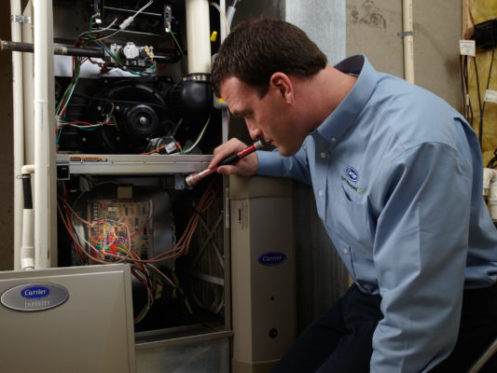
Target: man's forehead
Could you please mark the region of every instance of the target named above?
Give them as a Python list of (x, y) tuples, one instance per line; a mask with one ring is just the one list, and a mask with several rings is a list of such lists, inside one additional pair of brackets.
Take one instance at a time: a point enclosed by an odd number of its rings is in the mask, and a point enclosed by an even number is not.
[(247, 102), (251, 99), (255, 92), (256, 91), (235, 77), (231, 77), (222, 81), (220, 87), (220, 93), (222, 98), (229, 106), (231, 111), (236, 108), (241, 109), (242, 106), (246, 106)]
[(234, 91), (244, 90), (243, 89), (243, 83), (241, 80), (234, 76), (230, 76), (226, 78), (220, 83), (220, 93), (223, 95), (230, 94)]

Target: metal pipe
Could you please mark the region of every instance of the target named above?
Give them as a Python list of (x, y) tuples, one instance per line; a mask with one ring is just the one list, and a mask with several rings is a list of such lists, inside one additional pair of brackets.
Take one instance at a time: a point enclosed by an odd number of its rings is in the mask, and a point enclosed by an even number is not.
[[(87, 57), (101, 58), (105, 58), (105, 53), (103, 50), (94, 48), (79, 48), (63, 45), (54, 45), (53, 51), (55, 55), (63, 55)], [(34, 49), (34, 44), (30, 43), (0, 40), (0, 51), (8, 50), (11, 51), (33, 53)], [(168, 63), (174, 63), (180, 60), (181, 56), (176, 50), (174, 55), (155, 55), (154, 59), (159, 62)]]
[[(53, 49), (55, 55), (65, 55), (103, 58), (105, 54), (104, 50), (92, 48), (78, 48), (69, 46), (61, 45), (54, 45)], [(34, 50), (34, 44), (21, 42), (7, 41), (0, 39), (0, 50), (7, 50), (23, 52), (28, 52), (32, 53)]]
[(412, 0), (403, 0), (402, 3), (403, 25), (403, 41), (404, 69), (404, 74), (405, 80), (409, 82), (414, 84), (415, 80), (414, 73), (414, 59), (413, 36), (413, 7)]
[[(103, 6), (103, 10), (118, 13), (124, 14), (128, 14), (132, 15), (138, 12), (134, 9), (121, 8), (109, 6)], [(144, 11), (140, 12), (141, 17), (142, 16), (159, 18), (163, 18), (161, 13), (157, 13), (151, 12)]]

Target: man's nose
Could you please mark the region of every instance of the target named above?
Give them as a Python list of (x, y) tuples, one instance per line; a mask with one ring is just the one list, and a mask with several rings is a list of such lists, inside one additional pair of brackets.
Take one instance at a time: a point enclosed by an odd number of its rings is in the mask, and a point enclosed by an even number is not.
[(253, 140), (256, 140), (260, 138), (263, 138), (263, 134), (261, 130), (255, 126), (252, 122), (248, 121), (246, 121), (246, 123), (250, 136)]

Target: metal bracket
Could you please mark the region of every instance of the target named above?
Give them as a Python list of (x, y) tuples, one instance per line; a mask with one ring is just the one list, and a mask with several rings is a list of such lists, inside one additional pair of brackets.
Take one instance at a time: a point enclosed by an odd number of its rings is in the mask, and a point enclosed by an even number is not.
[(413, 31), (408, 31), (404, 32), (399, 32), (398, 31), (397, 36), (402, 39), (407, 36), (413, 36)]
[(31, 24), (31, 18), (30, 16), (18, 15), (11, 15), (11, 22), (14, 23), (18, 23), (22, 24), (26, 23), (27, 24)]
[(56, 176), (57, 180), (70, 180), (70, 169), (69, 164), (57, 164), (56, 169)]

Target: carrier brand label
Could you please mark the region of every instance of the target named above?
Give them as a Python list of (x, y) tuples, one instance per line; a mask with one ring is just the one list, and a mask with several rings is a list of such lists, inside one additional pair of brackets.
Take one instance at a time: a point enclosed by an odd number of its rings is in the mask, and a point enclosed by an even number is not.
[(51, 283), (31, 283), (29, 284), (21, 284), (8, 289), (1, 294), (0, 301), (1, 304), (6, 307), (13, 310), (27, 312), (47, 310), (61, 305), (66, 302), (69, 296), (68, 290), (64, 287), (60, 285)]
[(273, 266), (278, 265), (285, 261), (287, 256), (283, 253), (279, 252), (268, 252), (260, 255), (257, 260), (261, 264), (267, 266)]
[(28, 287), (21, 290), (21, 296), (22, 296), (26, 298), (42, 298), (47, 296), (50, 294), (50, 290), (48, 288), (41, 286), (36, 286), (32, 287)]
[(358, 181), (359, 175), (356, 169), (350, 166), (345, 168), (345, 173), (348, 179), (349, 180), (354, 183)]

